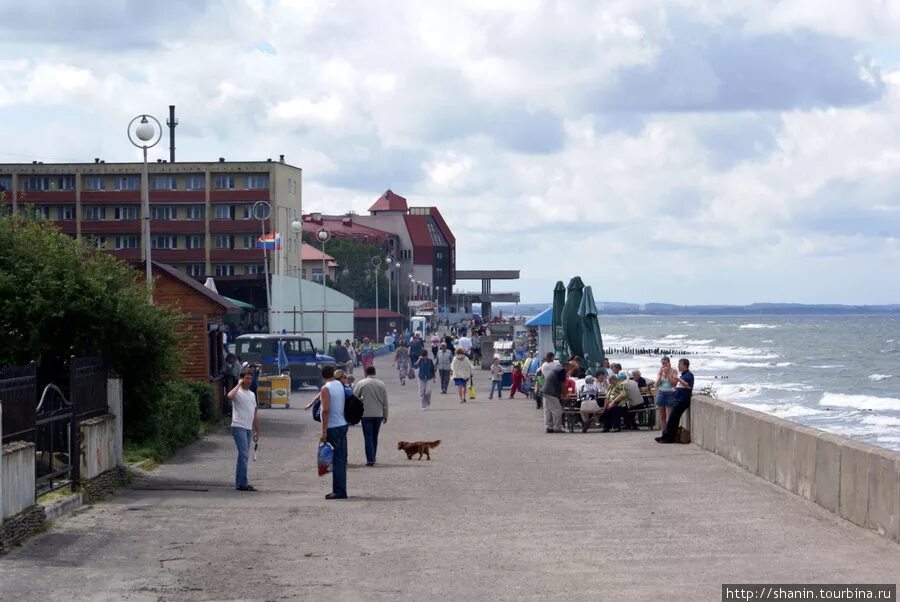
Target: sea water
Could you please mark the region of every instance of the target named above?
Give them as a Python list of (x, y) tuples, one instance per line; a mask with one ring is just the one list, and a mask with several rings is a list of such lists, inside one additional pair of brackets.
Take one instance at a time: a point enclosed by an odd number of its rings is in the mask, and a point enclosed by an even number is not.
[[(900, 316), (606, 316), (600, 315), (600, 324), (605, 348), (662, 348), (686, 352), (696, 379), (695, 390), (711, 385), (717, 398), (779, 417), (876, 445), (900, 451)], [(646, 379), (655, 379), (660, 359), (657, 355), (614, 354), (610, 358), (628, 370), (639, 368)], [(673, 367), (680, 356), (676, 354), (672, 360)]]

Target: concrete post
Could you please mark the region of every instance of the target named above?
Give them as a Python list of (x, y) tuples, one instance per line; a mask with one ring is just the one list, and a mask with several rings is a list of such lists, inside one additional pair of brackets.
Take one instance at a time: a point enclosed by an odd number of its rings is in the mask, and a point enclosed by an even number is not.
[(115, 417), (115, 437), (114, 452), (117, 466), (124, 466), (123, 443), (123, 393), (122, 380), (118, 378), (108, 378), (107, 395), (109, 412)]
[(2, 450), (2, 435), (3, 431), (2, 424), (2, 402), (0, 402), (0, 524), (2, 524), (4, 515), (3, 506), (3, 473)]

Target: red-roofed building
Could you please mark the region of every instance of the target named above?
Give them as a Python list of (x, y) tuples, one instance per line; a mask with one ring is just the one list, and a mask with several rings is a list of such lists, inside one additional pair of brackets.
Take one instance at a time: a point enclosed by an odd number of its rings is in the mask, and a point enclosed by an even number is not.
[(437, 207), (409, 207), (407, 199), (387, 189), (369, 209), (370, 215), (327, 216), (316, 213), (303, 216), (304, 232), (314, 233), (324, 227), (334, 236), (351, 238), (360, 243), (378, 245), (394, 258), (399, 269), (389, 269), (389, 277), (393, 288), (399, 283), (403, 296), (415, 299), (432, 299), (442, 306), (447, 306), (455, 280), (455, 238)]
[(335, 280), (336, 276), (335, 272), (338, 266), (333, 256), (324, 253), (319, 249), (312, 245), (303, 242), (301, 249), (302, 259), (303, 278), (309, 280), (321, 283), (323, 270), (323, 257), (324, 259), (328, 275), (331, 280)]

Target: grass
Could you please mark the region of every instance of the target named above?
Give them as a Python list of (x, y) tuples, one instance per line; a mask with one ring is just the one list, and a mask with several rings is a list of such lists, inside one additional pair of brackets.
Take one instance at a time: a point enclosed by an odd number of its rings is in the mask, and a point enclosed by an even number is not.
[(75, 493), (69, 486), (61, 489), (44, 494), (37, 499), (38, 504), (46, 506), (72, 495)]

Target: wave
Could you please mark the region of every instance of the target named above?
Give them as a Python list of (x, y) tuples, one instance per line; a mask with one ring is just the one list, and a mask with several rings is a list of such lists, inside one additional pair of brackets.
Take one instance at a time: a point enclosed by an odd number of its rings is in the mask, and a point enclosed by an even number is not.
[(810, 368), (821, 369), (828, 369), (841, 368), (846, 367), (843, 365), (812, 365), (814, 366), (810, 366)]
[(780, 327), (777, 325), (767, 324), (749, 323), (747, 324), (743, 324), (738, 327), (741, 329), (773, 329)]
[(786, 367), (794, 365), (793, 362), (780, 362), (776, 364), (776, 367)]
[(900, 417), (877, 415), (872, 415), (862, 417), (862, 422), (868, 425), (875, 426), (890, 427), (894, 429), (900, 428)]
[(857, 395), (833, 393), (825, 392), (819, 402), (819, 406), (826, 406), (850, 408), (864, 410), (900, 411), (900, 399), (895, 398), (879, 397), (863, 395)]
[(672, 340), (683, 339), (687, 338), (688, 335), (680, 334), (676, 334), (678, 335), (667, 335), (662, 339), (667, 340)]
[(877, 382), (885, 380), (890, 378), (894, 375), (880, 374), (872, 374), (868, 376), (869, 380), (871, 380)]

